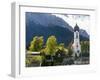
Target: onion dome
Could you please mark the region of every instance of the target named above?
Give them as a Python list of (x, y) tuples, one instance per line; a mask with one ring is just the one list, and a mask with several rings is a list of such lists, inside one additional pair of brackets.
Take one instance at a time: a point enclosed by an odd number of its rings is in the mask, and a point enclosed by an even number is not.
[(77, 24), (76, 24), (74, 28), (74, 32), (77, 31), (79, 32), (79, 28)]

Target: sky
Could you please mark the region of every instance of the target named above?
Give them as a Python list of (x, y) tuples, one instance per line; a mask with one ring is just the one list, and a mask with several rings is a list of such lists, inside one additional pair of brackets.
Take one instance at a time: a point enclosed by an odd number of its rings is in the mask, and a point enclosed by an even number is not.
[(68, 14), (51, 14), (61, 18), (71, 26), (74, 28), (77, 22), (77, 26), (78, 25), (80, 29), (82, 29), (86, 30), (88, 34), (90, 34), (89, 29), (90, 25), (89, 27), (90, 23), (90, 16), (88, 15), (82, 15)]

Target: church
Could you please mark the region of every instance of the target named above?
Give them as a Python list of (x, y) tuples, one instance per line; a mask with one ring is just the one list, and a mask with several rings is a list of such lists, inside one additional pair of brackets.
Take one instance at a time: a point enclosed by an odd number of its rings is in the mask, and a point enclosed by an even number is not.
[(79, 28), (77, 24), (76, 24), (74, 28), (74, 42), (72, 46), (73, 54), (72, 56), (75, 57), (79, 57), (81, 52), (80, 37), (79, 34)]

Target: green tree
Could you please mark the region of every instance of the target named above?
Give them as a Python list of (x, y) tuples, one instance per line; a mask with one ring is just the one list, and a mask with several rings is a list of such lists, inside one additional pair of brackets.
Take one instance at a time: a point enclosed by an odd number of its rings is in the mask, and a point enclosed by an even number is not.
[(90, 44), (89, 46), (89, 41), (81, 41), (81, 52), (83, 56), (89, 56), (89, 50)]
[(54, 36), (50, 36), (47, 40), (46, 45), (46, 49), (45, 50), (47, 55), (55, 55), (56, 48), (57, 44), (56, 37)]
[(73, 52), (70, 46), (68, 49), (68, 56), (72, 56)]
[(68, 54), (68, 50), (64, 47), (64, 43), (60, 43), (57, 47), (56, 52), (66, 55)]
[(67, 48), (68, 50), (68, 55), (69, 57), (72, 56), (73, 52), (72, 48), (73, 42), (74, 41), (71, 41), (68, 46)]
[(61, 43), (58, 45), (59, 49), (64, 50), (64, 43)]
[(29, 47), (29, 51), (40, 51), (42, 48), (43, 47), (43, 43), (44, 41), (42, 35), (41, 37), (35, 36), (31, 42)]

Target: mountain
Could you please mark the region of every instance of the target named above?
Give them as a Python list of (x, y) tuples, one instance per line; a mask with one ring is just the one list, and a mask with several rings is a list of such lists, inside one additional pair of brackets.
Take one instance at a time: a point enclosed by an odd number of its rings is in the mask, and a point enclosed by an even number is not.
[(80, 29), (79, 33), (80, 31), (80, 36), (85, 37), (84, 39), (87, 38), (85, 39), (89, 39), (89, 35), (85, 30), (81, 29)]
[[(35, 36), (42, 36), (44, 37), (44, 41), (46, 44), (47, 39), (50, 35), (54, 35), (57, 39), (58, 44), (59, 43), (63, 43), (67, 46), (72, 40), (73, 42), (73, 36), (74, 36), (73, 32), (74, 32), (72, 27), (66, 22), (61, 18), (55, 16), (49, 13), (36, 13), (26, 12), (26, 46), (29, 46), (30, 42), (33, 38)], [(89, 36), (85, 30), (81, 29), (80, 30), (80, 40), (89, 40)]]
[(62, 19), (56, 16), (51, 14), (52, 13), (36, 13), (26, 12), (26, 22), (27, 24), (34, 23), (37, 25), (40, 25), (46, 27), (52, 27), (57, 25), (63, 27), (65, 27), (70, 30), (73, 31), (73, 28), (67, 23)]

